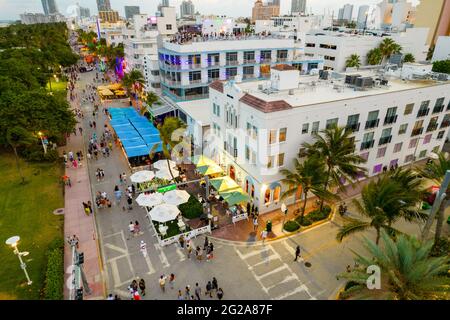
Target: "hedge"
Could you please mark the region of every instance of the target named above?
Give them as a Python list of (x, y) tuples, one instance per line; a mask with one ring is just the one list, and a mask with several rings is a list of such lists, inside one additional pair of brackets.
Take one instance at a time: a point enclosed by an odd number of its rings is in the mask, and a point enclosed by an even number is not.
[(302, 226), (308, 226), (315, 222), (323, 220), (328, 218), (328, 217), (331, 212), (331, 208), (328, 206), (324, 206), (323, 210), (321, 211), (318, 209), (315, 210), (303, 217), (303, 221), (301, 221), (301, 216), (300, 216), (295, 219), (298, 224)]
[(285, 230), (289, 232), (293, 232), (299, 229), (300, 227), (300, 225), (294, 220), (289, 220), (291, 221), (287, 221), (284, 225), (284, 230)]
[(47, 300), (63, 300), (64, 298), (63, 294), (64, 280), (64, 243), (62, 239), (55, 239), (49, 246), (47, 253), (47, 258), (48, 256), (46, 275), (44, 291), (44, 298)]
[(203, 208), (201, 203), (193, 196), (191, 196), (187, 202), (178, 206), (183, 216), (184, 217), (188, 219), (192, 219), (200, 217), (200, 216), (203, 212)]

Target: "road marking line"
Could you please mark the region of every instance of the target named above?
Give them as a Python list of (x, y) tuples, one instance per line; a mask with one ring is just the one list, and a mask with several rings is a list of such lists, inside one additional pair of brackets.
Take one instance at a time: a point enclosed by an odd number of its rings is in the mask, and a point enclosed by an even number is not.
[(288, 241), (284, 241), (282, 242), (284, 246), (287, 250), (289, 252), (294, 256), (295, 256), (295, 254), (296, 250), (290, 246), (287, 242)]
[(109, 248), (113, 250), (117, 251), (125, 255), (129, 254), (128, 253), (128, 251), (120, 247), (107, 243), (104, 246), (104, 247)]
[(130, 296), (130, 292), (118, 289), (116, 289), (115, 288), (114, 293), (123, 297), (123, 298), (127, 298), (129, 299), (131, 295)]
[(273, 274), (278, 272), (282, 270), (286, 270), (289, 269), (286, 264), (283, 265), (266, 273), (261, 275), (262, 276), (257, 276), (255, 273), (255, 278), (257, 278), (259, 280)]
[(155, 243), (154, 246), (155, 248), (158, 252), (159, 257), (161, 262), (165, 268), (169, 267), (170, 265), (165, 254), (162, 249), (162, 248), (159, 244)]
[(129, 266), (131, 272), (134, 278), (135, 276), (136, 278), (136, 274), (134, 270), (133, 266), (131, 262), (129, 251), (127, 244), (127, 242), (125, 238), (123, 230), (120, 231), (122, 239), (122, 240), (125, 246), (127, 254), (126, 256)]
[(289, 275), (285, 277), (282, 281), (268, 287), (267, 286), (267, 290), (269, 290), (281, 284), (283, 284), (293, 280), (295, 281), (297, 280), (295, 276), (291, 275)]
[(306, 291), (306, 289), (307, 289), (305, 285), (302, 285), (290, 291), (275, 298), (272, 299), (275, 300), (281, 300), (286, 298), (287, 297), (300, 292)]
[(119, 285), (117, 285), (120, 281), (120, 277), (119, 272), (117, 266), (117, 264), (115, 260), (111, 261), (107, 261), (110, 263), (111, 267), (111, 271), (113, 278), (114, 283), (116, 287)]
[(148, 255), (144, 258), (147, 264), (149, 271), (147, 274), (151, 275), (151, 274), (155, 273), (156, 270), (154, 268), (149, 257), (149, 255)]
[(179, 244), (175, 244), (176, 250), (177, 253), (180, 259), (178, 260), (181, 262), (185, 260), (186, 260), (186, 256), (184, 252), (178, 245)]
[(253, 265), (249, 266), (248, 270), (253, 270), (253, 268), (259, 265), (266, 263), (266, 264), (269, 263), (270, 260), (274, 260), (279, 258), (276, 255), (272, 254), (271, 256), (267, 257), (266, 257), (261, 261)]
[(248, 259), (248, 258), (268, 250), (267, 248), (264, 248), (245, 254), (242, 253), (236, 249), (235, 249), (238, 254), (242, 260), (244, 260)]
[(121, 234), (121, 232), (118, 232), (108, 235), (102, 237), (105, 238), (116, 236)]

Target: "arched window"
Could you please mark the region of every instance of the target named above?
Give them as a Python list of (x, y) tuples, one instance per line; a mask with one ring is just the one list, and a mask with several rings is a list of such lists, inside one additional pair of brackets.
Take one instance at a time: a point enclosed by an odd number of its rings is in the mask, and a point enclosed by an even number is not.
[(249, 186), (249, 182), (247, 178), (246, 180), (245, 191), (248, 193), (250, 193)]
[(276, 186), (273, 192), (273, 200), (274, 202), (278, 202), (280, 199), (281, 190), (281, 186), (277, 186), (277, 188)]
[(251, 186), (251, 197), (254, 198), (255, 192), (255, 188), (253, 183)]
[(266, 205), (270, 204), (270, 197), (271, 191), (270, 189), (266, 189), (264, 198), (264, 202)]

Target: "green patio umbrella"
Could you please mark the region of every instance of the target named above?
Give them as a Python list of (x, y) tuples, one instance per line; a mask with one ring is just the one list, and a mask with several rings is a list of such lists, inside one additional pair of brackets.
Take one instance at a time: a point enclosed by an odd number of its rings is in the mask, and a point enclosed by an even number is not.
[(197, 171), (202, 174), (205, 175), (209, 175), (214, 174), (223, 173), (223, 169), (219, 166), (215, 164), (211, 165), (209, 165), (201, 166), (197, 167)]
[(225, 191), (239, 188), (239, 186), (234, 180), (227, 176), (223, 177), (222, 177), (209, 180), (209, 181), (213, 188), (219, 192), (221, 192)]
[(243, 202), (247, 202), (250, 201), (250, 198), (248, 194), (243, 193), (239, 191), (233, 191), (229, 192), (220, 194), (228, 204), (230, 206), (232, 206)]

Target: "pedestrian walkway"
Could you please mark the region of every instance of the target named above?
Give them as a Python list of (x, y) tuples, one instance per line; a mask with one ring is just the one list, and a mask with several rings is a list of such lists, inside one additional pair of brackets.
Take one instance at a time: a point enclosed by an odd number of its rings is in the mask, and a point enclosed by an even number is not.
[[(69, 163), (69, 168), (66, 168), (66, 175), (71, 179), (71, 187), (65, 186), (65, 208), (64, 231), (65, 240), (69, 236), (76, 235), (79, 239), (79, 247), (78, 252), (84, 252), (84, 260), (83, 269), (86, 275), (87, 281), (91, 290), (91, 294), (87, 295), (85, 293), (84, 299), (103, 299), (105, 295), (100, 256), (97, 240), (97, 234), (93, 215), (86, 216), (82, 203), (92, 199), (91, 194), (90, 182), (88, 172), (87, 159), (82, 160), (82, 165), (73, 169)], [(65, 243), (64, 261), (65, 275), (64, 298), (69, 299), (70, 295), (69, 286), (71, 283), (70, 275), (72, 262), (72, 252), (69, 244)], [(85, 154), (83, 137), (77, 132), (76, 136), (72, 134), (67, 140), (67, 145), (58, 149), (61, 155), (63, 151), (75, 153), (80, 150)], [(72, 108), (78, 105), (78, 99), (71, 103)]]

